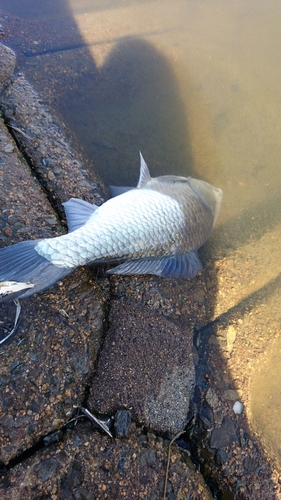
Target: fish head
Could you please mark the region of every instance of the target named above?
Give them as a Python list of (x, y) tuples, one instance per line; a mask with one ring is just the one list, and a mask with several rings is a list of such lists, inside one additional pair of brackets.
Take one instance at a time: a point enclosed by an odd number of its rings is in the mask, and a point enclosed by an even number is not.
[(200, 180), (189, 177), (189, 182), (191, 187), (194, 192), (204, 205), (208, 207), (212, 214), (214, 219), (214, 225), (220, 211), (223, 195), (223, 193), (221, 189), (214, 186), (205, 181)]
[(220, 211), (223, 195), (222, 190), (205, 181), (188, 177), (189, 178), (172, 175), (159, 176), (161, 177), (152, 178), (146, 183), (145, 188), (150, 189), (154, 189), (177, 199), (188, 196), (193, 192), (198, 200), (206, 207), (213, 217), (213, 224), (214, 224)]

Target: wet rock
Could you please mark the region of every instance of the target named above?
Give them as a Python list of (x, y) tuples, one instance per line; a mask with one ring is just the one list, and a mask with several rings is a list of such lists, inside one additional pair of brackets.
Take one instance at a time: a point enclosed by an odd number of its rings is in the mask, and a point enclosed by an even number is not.
[[(6, 128), (2, 119), (0, 119), (0, 147), (1, 155), (0, 178), (0, 193), (1, 207), (0, 230), (3, 231), (6, 237), (5, 243), (15, 243), (21, 240), (20, 232), (28, 226), (29, 230), (25, 238), (40, 238), (49, 237), (62, 234), (62, 229), (56, 216), (51, 206), (47, 201), (42, 191), (38, 185), (34, 180), (26, 164), (21, 159), (13, 141)], [(45, 221), (50, 218), (56, 223), (52, 229)]]
[(177, 366), (173, 369), (166, 372), (156, 395), (153, 391), (149, 391), (146, 398), (144, 408), (144, 416), (146, 419), (146, 423), (151, 425), (155, 429), (175, 434), (181, 430), (186, 426), (188, 417), (192, 418), (192, 408), (190, 404), (194, 389), (194, 378), (193, 365), (189, 364), (188, 366)]
[(192, 350), (192, 346), (187, 341), (186, 336), (180, 328), (163, 317), (135, 304), (131, 301), (113, 301), (109, 319), (110, 327), (105, 340), (97, 368), (97, 374), (93, 382), (88, 405), (96, 412), (111, 414), (121, 407), (130, 408), (135, 418), (146, 425), (160, 431), (175, 434), (185, 427), (189, 418), (192, 414), (191, 398), (193, 394), (195, 377)]
[(3, 149), (4, 153), (10, 153), (14, 151), (15, 147), (13, 144), (7, 144)]
[(137, 304), (145, 306), (145, 308), (162, 315), (177, 324), (185, 332), (189, 342), (193, 343), (193, 327), (199, 328), (207, 322), (205, 306), (205, 300), (206, 290), (203, 276), (199, 275), (194, 279), (190, 280), (182, 279), (181, 280), (165, 279), (153, 276), (134, 276), (133, 279), (129, 276), (111, 276), (111, 293), (114, 298), (132, 300)]
[[(2, 396), (0, 402), (0, 462), (7, 464), (12, 459), (34, 445), (44, 436), (58, 430), (65, 423), (69, 420), (74, 412), (73, 405), (81, 405), (84, 398), (85, 387), (90, 379), (103, 332), (103, 305), (105, 299), (96, 283), (90, 283), (88, 271), (81, 269), (48, 291), (29, 298), (22, 302), (22, 315), (17, 334), (10, 345), (1, 346), (0, 367), (0, 386)], [(2, 120), (0, 120), (0, 148), (2, 161), (0, 171), (0, 203), (1, 211), (0, 226), (9, 227), (11, 231), (6, 233), (6, 239), (0, 241), (1, 245), (15, 243), (22, 240), (21, 228), (29, 227), (28, 232), (23, 234), (25, 239), (40, 237), (50, 237), (62, 234), (61, 226), (44, 194), (33, 178), (26, 164), (22, 162), (11, 138), (8, 134)], [(15, 312), (14, 304), (8, 302), (0, 306), (1, 321), (0, 332), (9, 329), (13, 323)], [(45, 221), (51, 218), (56, 220), (56, 225), (51, 226)], [(5, 146), (10, 144), (15, 148), (10, 152), (5, 152)]]
[(219, 407), (219, 398), (215, 391), (211, 388), (208, 388), (205, 398), (210, 407), (214, 410)]
[(73, 460), (70, 465), (67, 473), (61, 482), (60, 486), (61, 490), (61, 494), (66, 498), (71, 497), (73, 491), (80, 487), (83, 483), (84, 475), (83, 467), (80, 460)]
[(220, 449), (216, 451), (215, 456), (215, 461), (218, 466), (221, 466), (226, 463), (226, 462), (228, 458), (228, 453), (224, 450)]
[(116, 412), (114, 424), (115, 434), (116, 438), (121, 438), (127, 435), (129, 430), (129, 428), (131, 421), (132, 415), (130, 411), (128, 410), (120, 410)]
[[(151, 434), (149, 440), (140, 428), (132, 427), (128, 437), (123, 440), (118, 439), (113, 441), (109, 438), (94, 431), (90, 424), (79, 424), (72, 430), (68, 430), (60, 443), (38, 451), (35, 455), (14, 467), (9, 471), (0, 473), (0, 495), (3, 500), (20, 500), (48, 498), (52, 499), (89, 500), (94, 498), (98, 500), (123, 498), (132, 499), (149, 499), (162, 500), (168, 450), (168, 446), (163, 439)], [(188, 500), (209, 500), (213, 498), (201, 475), (191, 462), (177, 446), (173, 445), (171, 449), (171, 458), (167, 486), (168, 498)]]
[(208, 430), (212, 428), (214, 423), (214, 420), (213, 413), (210, 407), (209, 406), (205, 406), (201, 408), (200, 415), (200, 420), (201, 418), (203, 428), (207, 429)]
[[(87, 280), (87, 275), (80, 271), (76, 276), (48, 292), (26, 300), (22, 307), (25, 315), (21, 323), (15, 340), (9, 346), (3, 346), (0, 361), (0, 385), (3, 396), (0, 402), (0, 461), (7, 463), (25, 450), (36, 444), (41, 437), (58, 430), (75, 414), (74, 405), (81, 405), (84, 398), (85, 388), (92, 376), (93, 364), (97, 355), (102, 332), (103, 311), (101, 298), (99, 299), (93, 287), (89, 286), (88, 295), (83, 298), (79, 297), (82, 283)], [(65, 291), (75, 279), (77, 286), (76, 304), (67, 298)], [(89, 309), (96, 320), (88, 322), (87, 317), (81, 318), (81, 309)], [(61, 310), (67, 311), (69, 318), (62, 317)], [(80, 359), (84, 360), (82, 364), (76, 361)]]
[(239, 398), (241, 397), (241, 391), (240, 391), (233, 389), (228, 389), (223, 392), (223, 398), (226, 400), (235, 401)]
[(43, 460), (34, 467), (34, 473), (37, 478), (38, 483), (43, 483), (52, 478), (54, 474), (58, 472), (60, 465), (60, 464), (59, 460), (52, 458), (50, 458), (46, 460)]
[(57, 442), (62, 439), (63, 435), (63, 434), (61, 430), (57, 430), (59, 431), (54, 432), (49, 435), (44, 437), (43, 440), (45, 446), (49, 446)]
[[(15, 68), (16, 58), (15, 53), (9, 48), (2, 44), (0, 44), (0, 59), (1, 63), (0, 70), (0, 92), (7, 81), (13, 74)], [(2, 27), (0, 24), (0, 35)]]
[(100, 204), (104, 199), (105, 189), (97, 178), (95, 184), (91, 184), (81, 163), (86, 160), (71, 148), (64, 137), (61, 127), (43, 105), (38, 95), (22, 75), (16, 78), (4, 89), (0, 99), (1, 107), (8, 121), (9, 130), (15, 135), (19, 146), (29, 160), (40, 182), (48, 194), (49, 198), (62, 217), (66, 217), (61, 203), (72, 197), (82, 198)]
[(237, 441), (237, 436), (236, 427), (234, 423), (231, 419), (227, 418), (222, 422), (222, 425), (218, 428), (213, 429), (210, 440), (210, 446), (217, 449), (230, 447), (234, 441)]

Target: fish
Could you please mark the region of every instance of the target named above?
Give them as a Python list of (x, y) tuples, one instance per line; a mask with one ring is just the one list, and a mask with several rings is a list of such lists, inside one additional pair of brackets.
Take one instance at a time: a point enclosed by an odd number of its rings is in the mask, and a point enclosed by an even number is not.
[(24, 241), (0, 249), (0, 302), (25, 298), (48, 288), (79, 267), (90, 263), (96, 265), (119, 264), (115, 267), (107, 270), (107, 274), (126, 275), (150, 274), (170, 278), (194, 278), (202, 267), (197, 251), (204, 243), (210, 235), (220, 210), (222, 199), (222, 191), (207, 182), (189, 177), (166, 175), (153, 178), (143, 157), (140, 152), (140, 172), (138, 184), (135, 188), (130, 187), (112, 188), (112, 197), (100, 206), (79, 199), (73, 198), (63, 203), (68, 225), (68, 233), (57, 237)]

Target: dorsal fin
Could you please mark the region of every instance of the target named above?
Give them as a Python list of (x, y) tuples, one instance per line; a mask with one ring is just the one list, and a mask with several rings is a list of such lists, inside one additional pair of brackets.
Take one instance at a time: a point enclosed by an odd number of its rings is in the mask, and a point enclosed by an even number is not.
[(66, 215), (68, 227), (68, 231), (71, 232), (79, 228), (85, 224), (98, 207), (95, 205), (80, 199), (75, 198), (71, 198), (71, 199), (63, 203)]
[(145, 186), (151, 179), (150, 173), (147, 165), (141, 153), (142, 152), (139, 152), (140, 156), (140, 173), (139, 180), (137, 186), (137, 188), (141, 188)]

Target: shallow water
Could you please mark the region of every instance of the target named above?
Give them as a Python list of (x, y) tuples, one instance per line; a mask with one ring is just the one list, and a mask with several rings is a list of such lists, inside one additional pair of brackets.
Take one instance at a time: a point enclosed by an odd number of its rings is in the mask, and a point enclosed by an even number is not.
[(262, 429), (265, 442), (271, 449), (280, 463), (281, 459), (281, 445), (280, 441), (281, 425), (280, 415), (281, 411), (281, 346), (279, 341), (275, 347), (273, 352), (270, 352), (269, 356), (265, 359), (257, 373), (252, 385), (252, 400), (251, 409), (255, 423), (258, 432)]
[[(253, 302), (241, 320), (247, 323), (248, 315), (256, 312), (255, 294), (264, 292), (264, 310), (258, 310), (259, 324), (251, 323), (253, 339), (262, 322), (267, 346), (275, 339), (274, 348), (278, 354), (281, 313), (274, 309), (274, 327), (267, 329), (273, 314), (271, 300), (277, 290), (271, 287), (280, 274), (281, 140), (281, 72), (280, 57), (281, 35), (280, 27), (281, 5), (278, 0), (238, 0), (234, 3), (217, 0), (208, 1), (164, 0), (145, 1), (59, 0), (40, 3), (36, 0), (1, 0), (1, 23), (7, 27), (7, 37), (2, 41), (17, 50), (20, 67), (54, 111), (75, 135), (86, 153), (94, 162), (95, 170), (106, 184), (135, 185), (138, 177), (138, 149), (142, 152), (150, 167), (152, 175), (172, 173), (203, 178), (223, 189), (224, 199), (222, 211), (208, 247), (220, 261), (217, 277), (217, 295), (213, 315), (217, 317), (251, 297)], [(261, 370), (256, 382), (254, 373), (250, 416), (259, 434), (274, 447), (271, 436), (276, 426), (276, 409), (281, 405), (281, 395), (267, 380), (276, 379), (276, 363), (269, 360), (265, 371)], [(253, 351), (252, 366), (258, 365), (271, 350), (259, 348)], [(259, 417), (268, 413), (275, 414), (273, 421)], [(267, 409), (259, 404), (259, 400), (266, 400)]]

